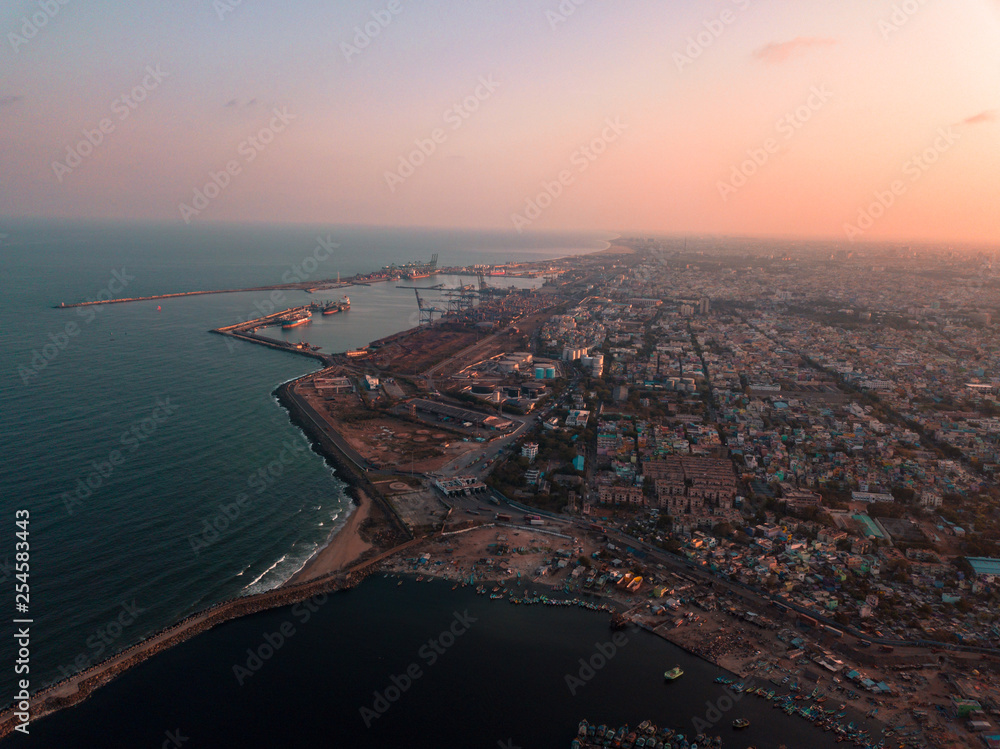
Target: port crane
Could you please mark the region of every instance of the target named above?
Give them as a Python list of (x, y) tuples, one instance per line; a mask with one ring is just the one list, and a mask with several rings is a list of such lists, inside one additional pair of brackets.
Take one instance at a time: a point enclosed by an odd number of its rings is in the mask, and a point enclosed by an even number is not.
[(472, 284), (453, 289), (446, 289), (442, 292), (448, 299), (448, 313), (460, 314), (471, 311), (475, 305), (475, 301), (479, 293)]
[(418, 304), (419, 314), (419, 325), (430, 324), (433, 320), (433, 313), (444, 314), (445, 311), (429, 305), (420, 297), (419, 290), (415, 288), (414, 290)]

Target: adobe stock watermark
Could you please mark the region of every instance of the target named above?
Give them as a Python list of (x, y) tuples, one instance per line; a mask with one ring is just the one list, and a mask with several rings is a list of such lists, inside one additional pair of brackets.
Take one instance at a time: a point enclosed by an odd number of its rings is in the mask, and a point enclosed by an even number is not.
[(26, 45), (61, 12), (62, 8), (69, 4), (70, 0), (38, 0), (37, 4), (38, 10), (33, 12), (28, 16), (23, 16), (19, 34), (12, 32), (8, 32), (8, 39), (15, 53), (19, 52), (22, 47)]
[[(311, 254), (307, 255), (301, 262), (290, 266), (282, 275), (282, 282), (288, 284), (302, 283), (308, 280), (319, 268), (321, 263), (326, 262), (341, 245), (333, 240), (331, 235), (325, 237), (317, 236), (317, 242)], [(281, 306), (288, 302), (284, 290), (276, 289), (270, 292), (266, 299), (255, 301), (253, 307), (241, 321), (245, 322), (267, 316), (279, 310)], [(240, 339), (226, 336), (226, 345), (229, 352), (244, 344)]]
[(390, 684), (383, 690), (374, 692), (371, 707), (363, 706), (358, 709), (366, 727), (370, 728), (374, 721), (386, 713), (424, 674), (420, 661), (428, 667), (432, 667), (478, 619), (471, 616), (466, 609), (463, 613), (453, 612), (452, 623), (436, 637), (430, 639), (420, 647), (417, 654), (420, 660), (412, 663), (399, 675), (393, 675), (389, 677)]
[(225, 21), (227, 16), (235, 12), (240, 7), (243, 5), (243, 0), (213, 0), (213, 7), (220, 21)]
[(173, 730), (168, 730), (164, 732), (165, 740), (160, 744), (160, 749), (177, 749), (190, 740), (190, 738), (182, 734), (180, 727)]
[[(770, 161), (771, 157), (780, 151), (781, 143), (776, 137), (769, 137), (758, 147), (747, 150), (747, 159), (732, 167), (729, 179), (725, 181), (717, 180), (717, 187), (724, 202), (748, 183), (749, 179), (753, 176)], [(787, 142), (832, 98), (833, 94), (825, 84), (818, 87), (814, 85), (804, 103), (777, 120), (775, 127), (777, 134), (783, 136), (783, 140)]]
[(242, 687), (251, 678), (258, 673), (271, 658), (299, 632), (292, 619), (297, 621), (300, 626), (307, 624), (315, 614), (329, 599), (328, 594), (322, 593), (295, 604), (291, 609), (291, 619), (285, 619), (274, 632), (264, 632), (259, 645), (247, 648), (245, 662), (233, 664), (232, 670), (238, 685)]
[[(217, 511), (202, 519), (200, 531), (188, 536), (189, 546), (196, 556), (215, 543), (231, 529), (253, 503), (253, 498), (245, 492), (240, 492), (231, 503), (219, 503)], [(309, 448), (305, 442), (292, 439), (285, 442), (275, 459), (256, 469), (247, 475), (246, 486), (260, 496), (285, 473), (286, 469), (308, 452)]]
[[(24, 385), (28, 385), (45, 369), (57, 359), (68, 347), (73, 339), (81, 334), (83, 327), (75, 321), (68, 321), (61, 330), (48, 333), (48, 341), (39, 348), (32, 349), (30, 362), (18, 366), (18, 373)], [(95, 296), (86, 298), (86, 302), (106, 301), (121, 298), (121, 294), (135, 278), (123, 267), (119, 270), (113, 270), (107, 284)], [(82, 318), (84, 326), (92, 323), (104, 306), (103, 304), (92, 304), (74, 308), (78, 317)]]
[(576, 167), (576, 172), (570, 169), (563, 169), (557, 174), (555, 179), (541, 182), (541, 192), (532, 197), (526, 198), (523, 212), (510, 214), (511, 222), (519, 234), (541, 216), (564, 192), (566, 188), (573, 184), (577, 175), (584, 172), (607, 151), (609, 146), (618, 140), (628, 126), (620, 122), (620, 117), (606, 118), (604, 128), (599, 136), (575, 150), (569, 158), (570, 165)]
[[(76, 143), (67, 145), (65, 149), (65, 156), (62, 161), (56, 160), (52, 162), (51, 167), (58, 182), (62, 183), (65, 178), (92, 156), (95, 152), (116, 129), (116, 122), (110, 117), (103, 117), (93, 129), (84, 128), (82, 132), (83, 138)], [(127, 120), (131, 115), (170, 74), (163, 71), (158, 64), (145, 67), (146, 74), (131, 90), (120, 95), (110, 102), (109, 108), (116, 117), (118, 123)]]
[(715, 727), (743, 698), (747, 690), (753, 688), (757, 685), (752, 682), (746, 684), (743, 691), (733, 691), (733, 695), (724, 694), (714, 700), (705, 700), (705, 714), (694, 716), (692, 722), (694, 729), (697, 733), (705, 733)]
[(297, 116), (288, 112), (287, 107), (273, 108), (270, 122), (242, 141), (236, 149), (238, 158), (230, 159), (221, 170), (208, 172), (208, 179), (204, 185), (193, 189), (191, 203), (181, 202), (178, 207), (181, 218), (188, 224), (210, 206), (211, 202), (217, 199), (230, 184), (233, 178), (241, 173), (244, 166), (253, 162)]
[(168, 397), (157, 397), (154, 406), (146, 417), (134, 421), (120, 436), (119, 443), (122, 447), (111, 449), (103, 460), (92, 460), (84, 477), (78, 479), (73, 492), (63, 492), (60, 496), (69, 515), (73, 515), (76, 508), (98, 491), (120, 466), (158, 431), (159, 427), (170, 419), (180, 407)]
[(891, 14), (886, 18), (878, 20), (878, 29), (884, 40), (888, 41), (892, 35), (901, 30), (916, 15), (926, 6), (928, 0), (904, 0), (904, 2), (893, 4)]
[[(679, 71), (683, 70), (693, 64), (717, 39), (721, 37), (725, 30), (737, 20), (737, 13), (727, 7), (716, 17), (705, 20), (702, 24), (704, 28), (696, 34), (685, 39), (687, 43), (683, 52), (674, 51), (673, 59)], [(751, 0), (731, 0), (732, 4), (736, 6), (739, 11), (745, 11), (751, 5)]]
[(932, 144), (922, 152), (914, 155), (904, 163), (902, 169), (903, 175), (909, 177), (909, 183), (901, 179), (894, 180), (885, 190), (877, 190), (874, 194), (874, 200), (865, 207), (859, 209), (855, 223), (844, 223), (844, 229), (848, 240), (852, 242), (863, 236), (895, 203), (897, 199), (905, 195), (911, 185), (919, 181), (943, 155), (951, 149), (961, 136), (949, 126), (945, 128), (939, 128)]
[(390, 25), (394, 18), (403, 11), (401, 0), (391, 0), (384, 9), (370, 11), (371, 19), (360, 25), (354, 27), (354, 35), (352, 39), (353, 44), (341, 41), (340, 48), (347, 61), (352, 62), (353, 58), (361, 54), (382, 31)]
[(442, 127), (434, 128), (426, 138), (417, 138), (414, 142), (416, 147), (406, 155), (400, 156), (396, 171), (384, 171), (384, 178), (389, 189), (393, 193), (448, 140), (450, 132), (458, 131), (464, 124), (496, 91), (501, 85), (490, 75), (479, 77), (477, 86), (472, 93), (452, 105), (443, 113), (442, 118), (449, 131)]
[(69, 678), (82, 671), (94, 663), (99, 663), (115, 642), (120, 639), (126, 630), (136, 622), (140, 614), (148, 610), (137, 605), (135, 599), (130, 602), (121, 602), (119, 606), (121, 610), (106, 623), (95, 630), (86, 638), (85, 643), (87, 649), (74, 657), (69, 667), (61, 664), (57, 667), (64, 678)]
[(551, 29), (555, 30), (561, 25), (567, 22), (572, 15), (575, 14), (578, 8), (586, 3), (589, 0), (561, 0), (556, 9), (548, 9), (545, 15)]
[(620, 649), (629, 643), (629, 639), (625, 632), (614, 632), (609, 641), (595, 643), (595, 652), (586, 659), (582, 657), (578, 659), (580, 666), (576, 674), (568, 673), (563, 677), (571, 695), (575, 696), (579, 690), (595, 677), (618, 653)]

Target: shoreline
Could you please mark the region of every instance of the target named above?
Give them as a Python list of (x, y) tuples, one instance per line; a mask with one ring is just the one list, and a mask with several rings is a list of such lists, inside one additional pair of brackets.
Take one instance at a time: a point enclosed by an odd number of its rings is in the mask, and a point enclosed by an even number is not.
[[(299, 404), (294, 389), (297, 384), (320, 373), (320, 369), (281, 384), (273, 392), (280, 405), (287, 411), (291, 422), (303, 431), (313, 448), (334, 470), (335, 475), (346, 484), (345, 491), (355, 505), (342, 525), (332, 530), (326, 540), (288, 580), (266, 591), (221, 601), (176, 622), (76, 674), (39, 689), (29, 699), (29, 724), (63, 709), (83, 702), (95, 691), (129, 669), (168, 649), (226, 622), (265, 610), (294, 604), (316, 595), (348, 589), (358, 584), (379, 564), (425, 539), (414, 538), (393, 508), (380, 499), (367, 479), (366, 468), (358, 465), (312, 419)], [(390, 528), (404, 540), (385, 549), (364, 539), (362, 533), (368, 521)], [(141, 298), (102, 300), (93, 304), (108, 304), (210, 294), (243, 292), (274, 288), (269, 286), (247, 289), (183, 292)], [(18, 710), (15, 702), (0, 711), (0, 740), (9, 735), (23, 722), (15, 714)], [(613, 240), (602, 240), (609, 244), (606, 248), (556, 259), (567, 259), (604, 254), (619, 254)], [(65, 304), (56, 308), (69, 308), (81, 305)]]
[[(667, 622), (653, 626), (636, 614), (636, 603), (604, 592), (597, 592), (574, 589), (567, 590), (564, 585), (539, 579), (514, 579), (510, 577), (497, 576), (477, 578), (474, 585), (503, 592), (490, 595), (498, 603), (564, 606), (561, 602), (578, 600), (596, 613), (609, 614), (609, 627), (631, 633), (642, 631), (658, 638), (683, 651), (690, 656), (721, 671), (722, 684), (728, 689), (734, 684), (744, 684), (748, 688), (776, 684), (775, 678), (787, 672), (779, 665), (781, 658), (762, 650), (754, 654), (723, 653), (714, 655), (700, 647), (698, 640), (691, 641), (693, 631), (687, 627), (679, 629), (667, 626)], [(432, 580), (464, 587), (473, 587), (461, 579), (427, 568), (403, 569), (397, 561), (397, 566), (387, 565), (384, 571), (391, 576), (417, 583)], [(887, 710), (888, 721), (883, 718), (866, 716), (861, 706), (846, 698), (838, 698), (830, 692), (828, 696), (831, 704), (840, 699), (850, 703), (848, 720), (866, 721), (870, 731), (889, 727), (893, 717), (898, 718), (897, 709)], [(547, 596), (553, 603), (520, 601), (521, 589), (532, 597)], [(834, 685), (822, 685), (818, 681), (815, 688), (827, 690)], [(703, 638), (699, 632), (694, 637)]]
[(368, 519), (372, 501), (361, 490), (357, 490), (356, 496), (352, 498), (352, 506), (349, 514), (341, 526), (332, 530), (324, 544), (318, 548), (290, 578), (277, 587), (292, 586), (346, 569), (374, 547), (360, 536), (361, 525)]
[[(221, 601), (176, 622), (78, 673), (42, 688), (30, 696), (29, 725), (42, 718), (85, 701), (93, 692), (131, 668), (168, 649), (228, 621), (266, 610), (294, 604), (316, 595), (349, 589), (360, 583), (375, 566), (420, 540), (409, 537), (402, 543), (381, 549), (360, 537), (363, 523), (372, 518), (372, 511), (376, 504), (363, 476), (324, 434), (318, 435), (292, 395), (288, 392), (297, 382), (315, 375), (310, 373), (278, 385), (274, 393), (279, 403), (288, 412), (291, 422), (302, 430), (314, 450), (331, 465), (336, 476), (347, 485), (345, 490), (354, 507), (342, 526), (331, 531), (326, 543), (310, 556), (299, 570), (286, 581), (266, 591)], [(17, 717), (18, 707), (15, 701), (0, 712), (0, 740), (14, 732), (23, 722)], [(394, 518), (386, 517), (384, 522), (394, 526)]]

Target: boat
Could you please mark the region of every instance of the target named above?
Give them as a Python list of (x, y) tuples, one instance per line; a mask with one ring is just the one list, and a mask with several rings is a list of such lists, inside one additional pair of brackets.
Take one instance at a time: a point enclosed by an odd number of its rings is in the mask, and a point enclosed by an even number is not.
[(684, 674), (684, 671), (677, 665), (669, 670), (664, 672), (664, 676), (665, 680), (669, 681), (673, 681), (677, 679)]
[(290, 329), (308, 323), (311, 317), (311, 313), (307, 310), (280, 319), (279, 321), (283, 329)]
[(322, 315), (330, 315), (349, 310), (351, 305), (350, 298), (344, 295), (339, 302), (332, 302), (326, 305), (323, 309)]
[(750, 721), (744, 718), (739, 718), (734, 720), (732, 724), (733, 728), (737, 730), (745, 729), (750, 725)]

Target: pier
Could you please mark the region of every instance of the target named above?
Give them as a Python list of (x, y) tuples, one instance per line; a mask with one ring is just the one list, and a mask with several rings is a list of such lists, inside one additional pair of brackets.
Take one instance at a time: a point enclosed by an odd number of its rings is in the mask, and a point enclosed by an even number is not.
[(254, 332), (259, 327), (278, 324), (280, 320), (288, 316), (312, 310), (312, 305), (303, 305), (284, 310), (251, 320), (210, 330), (209, 332), (234, 338), (240, 340), (316, 359), (328, 367), (333, 361), (331, 356), (319, 352), (302, 344), (298, 344), (261, 335)]
[[(58, 309), (148, 301), (204, 295), (285, 290), (292, 290), (310, 293), (317, 291), (344, 288), (355, 285), (351, 279), (339, 280), (328, 279), (320, 281), (268, 285), (256, 287), (229, 289), (188, 291), (137, 297), (91, 300), (69, 304), (61, 303), (54, 307)], [(371, 285), (366, 283), (358, 285)]]

